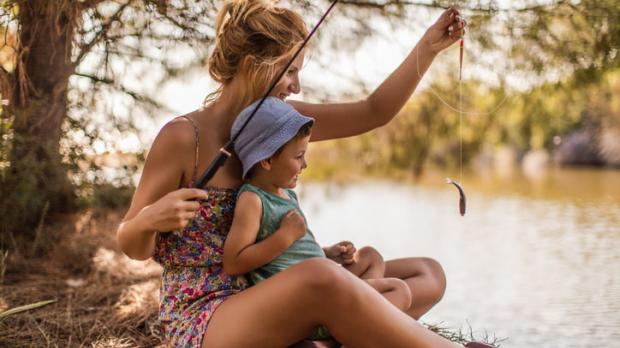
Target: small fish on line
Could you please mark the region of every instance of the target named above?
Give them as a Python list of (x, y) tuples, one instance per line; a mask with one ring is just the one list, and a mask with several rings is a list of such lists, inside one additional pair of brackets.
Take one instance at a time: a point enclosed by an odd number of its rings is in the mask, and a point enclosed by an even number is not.
[(466, 198), (463, 187), (458, 183), (449, 178), (446, 178), (446, 182), (447, 184), (451, 184), (453, 185), (458, 189), (460, 197), (459, 202), (459, 211), (461, 216), (464, 216), (466, 211)]

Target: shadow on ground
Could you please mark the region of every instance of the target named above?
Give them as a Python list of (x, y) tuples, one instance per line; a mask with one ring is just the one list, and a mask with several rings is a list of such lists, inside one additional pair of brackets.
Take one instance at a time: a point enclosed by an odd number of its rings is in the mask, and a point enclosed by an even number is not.
[(158, 292), (161, 269), (154, 261), (141, 262), (130, 260), (119, 251), (115, 241), (115, 230), (122, 216), (120, 211), (88, 211), (67, 218), (66, 226), (61, 226), (63, 239), (43, 258), (27, 259), (19, 255), (8, 255), (6, 272), (0, 290), (0, 312), (19, 306), (46, 300), (56, 300), (56, 302), (43, 307), (15, 314), (0, 320), (0, 347), (153, 347), (161, 344), (161, 332), (157, 320)]

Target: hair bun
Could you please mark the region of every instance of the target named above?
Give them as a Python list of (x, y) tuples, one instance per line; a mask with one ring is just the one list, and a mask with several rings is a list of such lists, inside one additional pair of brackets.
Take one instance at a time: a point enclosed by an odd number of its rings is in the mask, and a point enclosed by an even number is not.
[(220, 12), (216, 21), (216, 28), (218, 35), (219, 35), (226, 25), (234, 26), (245, 25), (249, 16), (258, 11), (274, 9), (274, 4), (272, 1), (260, 0), (229, 0), (224, 3), (224, 6)]
[[(275, 6), (275, 2), (271, 0), (229, 0), (224, 2), (216, 18), (216, 38), (208, 62), (208, 70), (213, 79), (223, 85), (232, 80), (240, 72), (245, 56), (253, 56), (255, 64), (249, 71), (244, 71), (245, 84), (248, 90), (241, 99), (252, 101), (258, 92), (270, 84), (270, 79), (274, 77), (276, 64), (282, 59), (286, 58), (299, 43), (303, 42), (308, 32), (302, 18), (292, 10)], [(218, 90), (207, 97), (206, 102), (216, 98), (222, 86)]]

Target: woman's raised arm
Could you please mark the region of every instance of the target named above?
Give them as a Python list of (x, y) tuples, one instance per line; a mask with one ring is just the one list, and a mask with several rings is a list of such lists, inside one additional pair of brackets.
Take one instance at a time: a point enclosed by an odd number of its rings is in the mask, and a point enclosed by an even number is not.
[[(326, 104), (311, 104), (292, 101), (291, 103), (301, 113), (315, 118), (312, 136), (313, 141), (346, 137), (361, 134), (386, 124), (397, 114), (412, 94), (437, 54), (460, 39), (466, 23), (460, 18), (459, 10), (451, 8), (442, 13), (438, 19), (426, 32), (420, 41), (399, 66), (396, 70), (394, 70), (374, 92), (364, 100), (348, 103)], [(448, 29), (452, 26), (452, 30)]]

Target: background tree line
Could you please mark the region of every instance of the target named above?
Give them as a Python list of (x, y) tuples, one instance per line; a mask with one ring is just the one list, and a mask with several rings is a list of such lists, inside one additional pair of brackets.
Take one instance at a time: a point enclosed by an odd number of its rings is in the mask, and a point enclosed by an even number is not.
[[(510, 148), (519, 160), (529, 152), (543, 150), (550, 155), (549, 161), (562, 165), (594, 165), (620, 167), (620, 4), (612, 1), (560, 2), (512, 10), (473, 11), (468, 20), (477, 25), (466, 36), (469, 55), (465, 62), (480, 60), (485, 55), (501, 58), (482, 68), (499, 72), (498, 83), (492, 84), (473, 75), (459, 86), (456, 47), (445, 55), (454, 66), (444, 68), (430, 86), (412, 99), (395, 120), (384, 127), (358, 138), (335, 141), (313, 147), (311, 175), (319, 178), (332, 177), (351, 169), (371, 174), (386, 175), (409, 173), (418, 178), (429, 165), (455, 169), (461, 165), (461, 150), (464, 167), (482, 158), (491, 156), (496, 148)], [(526, 88), (514, 87), (505, 79), (509, 73), (525, 81)], [(499, 50), (503, 54), (493, 56)]]

